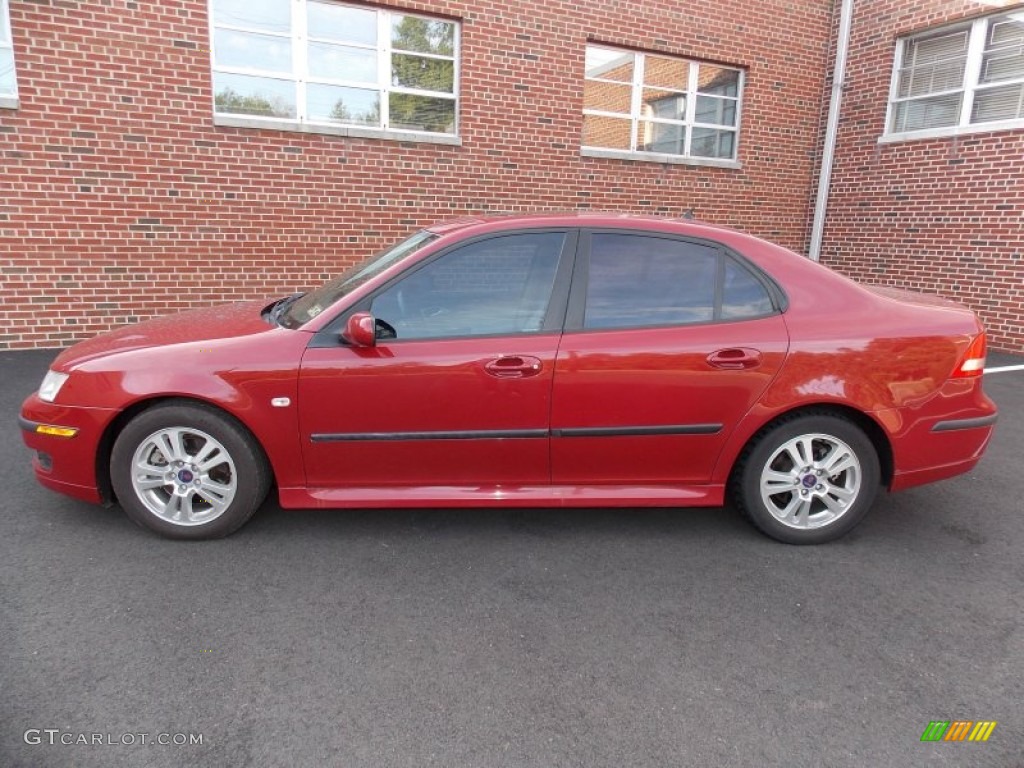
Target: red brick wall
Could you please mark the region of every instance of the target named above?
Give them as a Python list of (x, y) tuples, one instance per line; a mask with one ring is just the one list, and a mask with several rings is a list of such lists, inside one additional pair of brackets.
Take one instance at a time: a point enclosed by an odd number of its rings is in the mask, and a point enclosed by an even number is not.
[[(125, 322), (216, 302), (283, 293), (312, 285), (424, 224), (466, 212), (592, 208), (679, 215), (691, 206), (701, 219), (731, 224), (796, 249), (803, 248), (831, 10), (828, 0), (763, 0), (757, 3), (660, 0), (633, 0), (616, 4), (592, 0), (509, 3), (489, 0), (396, 3), (397, 7), (452, 15), (462, 20), (461, 147), (213, 127), (209, 57), (205, 0), (79, 0), (13, 1), (11, 11), (21, 108), (0, 111), (3, 197), (0, 201), (0, 347), (60, 346)], [(580, 157), (584, 51), (587, 39), (747, 67), (738, 170)]]
[(978, 133), (959, 137), (877, 144), (883, 130), (897, 36), (967, 17), (990, 13), (1002, 6), (1024, 5), (1017, 2), (945, 0), (859, 0), (855, 5), (848, 70), (821, 261), (859, 280), (946, 295), (967, 303), (983, 317), (993, 347), (1024, 352), (1024, 130)]

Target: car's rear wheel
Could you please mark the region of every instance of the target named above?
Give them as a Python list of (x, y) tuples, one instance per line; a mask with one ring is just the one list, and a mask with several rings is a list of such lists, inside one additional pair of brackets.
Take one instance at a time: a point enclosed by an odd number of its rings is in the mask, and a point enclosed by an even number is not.
[(798, 416), (782, 421), (758, 437), (743, 455), (733, 475), (733, 501), (762, 532), (780, 541), (797, 544), (823, 543), (841, 537), (859, 523), (873, 503), (880, 481), (879, 459), (871, 441), (858, 426), (844, 418), (829, 413)]
[(270, 472), (265, 457), (253, 437), (236, 421), (212, 408), (196, 404), (176, 402), (159, 405), (142, 412), (126, 425), (115, 442), (111, 456), (111, 481), (119, 502), (132, 520), (167, 537), (182, 539), (206, 539), (226, 536), (248, 521), (265, 498), (270, 484)]

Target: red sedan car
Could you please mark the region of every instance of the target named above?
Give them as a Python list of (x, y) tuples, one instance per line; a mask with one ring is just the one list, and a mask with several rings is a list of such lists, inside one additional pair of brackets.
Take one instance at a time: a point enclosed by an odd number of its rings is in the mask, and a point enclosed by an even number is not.
[(667, 219), (606, 215), (539, 215), (455, 221), (426, 229), (315, 290), (273, 302), (257, 301), (199, 310), (129, 326), (78, 344), (59, 355), (38, 391), (25, 401), (20, 421), (41, 484), (91, 502), (118, 502), (133, 520), (169, 537), (195, 539), (226, 536), (251, 518), (273, 484), (284, 508), (507, 506), (722, 506), (727, 496), (766, 534), (789, 543), (820, 543), (842, 535), (863, 519), (880, 486), (898, 490), (960, 474), (976, 466), (992, 435), (997, 409), (981, 389), (986, 335), (972, 311), (937, 297), (862, 286), (785, 249), (728, 229)]

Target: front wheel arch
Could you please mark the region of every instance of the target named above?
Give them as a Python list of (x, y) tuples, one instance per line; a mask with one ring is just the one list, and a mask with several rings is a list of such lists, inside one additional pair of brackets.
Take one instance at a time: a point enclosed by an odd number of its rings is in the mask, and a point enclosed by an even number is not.
[(271, 487), (276, 485), (274, 469), (264, 448), (251, 429), (238, 417), (216, 404), (200, 398), (176, 395), (169, 396), (153, 396), (133, 403), (117, 414), (106, 427), (100, 439), (96, 455), (96, 478), (103, 505), (108, 507), (116, 503), (117, 499), (110, 479), (111, 457), (114, 443), (127, 424), (140, 414), (158, 405), (173, 404), (198, 406), (208, 408), (231, 420), (249, 435), (262, 454), (271, 476)]

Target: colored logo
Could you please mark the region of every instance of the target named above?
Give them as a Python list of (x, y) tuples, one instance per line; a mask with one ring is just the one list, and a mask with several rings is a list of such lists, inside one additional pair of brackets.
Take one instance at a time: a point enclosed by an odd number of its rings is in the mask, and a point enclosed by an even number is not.
[(924, 742), (949, 741), (973, 741), (982, 742), (988, 740), (997, 724), (997, 721), (930, 721), (920, 739)]

